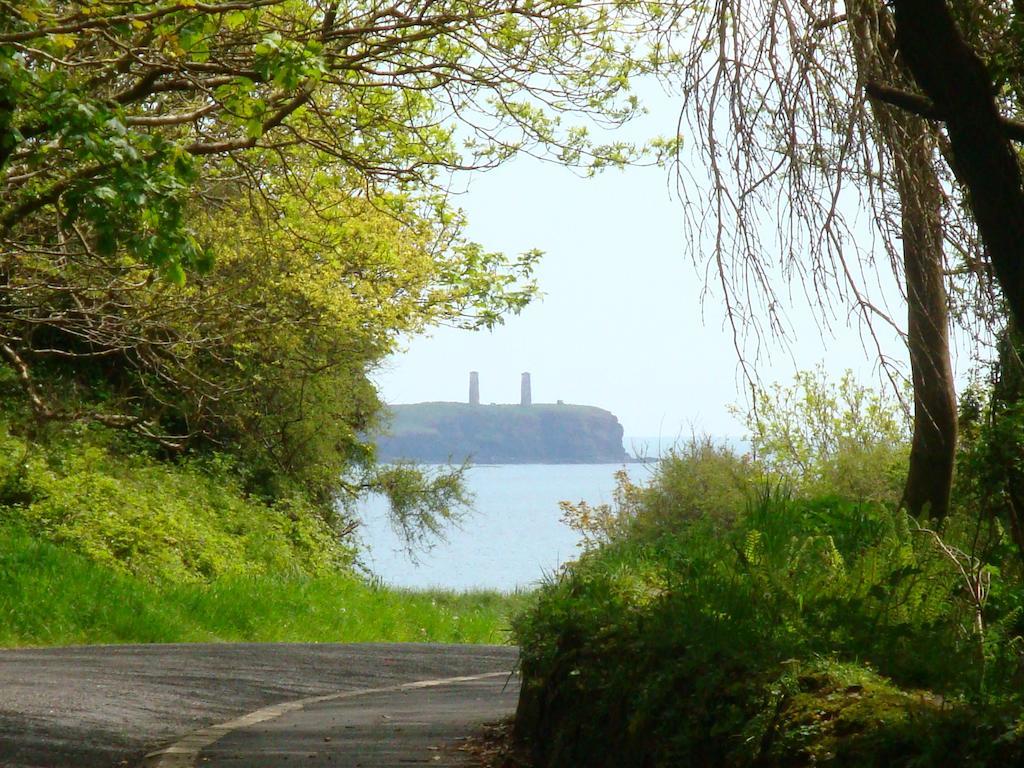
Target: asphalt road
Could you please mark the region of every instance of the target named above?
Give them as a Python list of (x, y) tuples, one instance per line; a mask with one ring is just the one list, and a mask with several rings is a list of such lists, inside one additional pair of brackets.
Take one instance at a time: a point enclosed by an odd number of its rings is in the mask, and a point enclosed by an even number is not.
[[(15, 768), (55, 768), (63, 766), (135, 768), (150, 753), (183, 742), (209, 728), (217, 740), (193, 739), (194, 753), (186, 756), (201, 765), (274, 766), (294, 764), (302, 754), (304, 766), (329, 765), (377, 766), (425, 763), (443, 766), (441, 741), (450, 742), (476, 723), (499, 717), (513, 709), (517, 686), (496, 673), (508, 673), (515, 664), (516, 650), (510, 647), (421, 644), (198, 644), (190, 645), (100, 646), (45, 649), (0, 650), (0, 765)], [(299, 737), (294, 748), (282, 746), (281, 737), (289, 732)], [(156, 757), (165, 766), (186, 764), (166, 755)], [(439, 681), (464, 675), (479, 679), (447, 684)], [(242, 724), (219, 732), (216, 726), (241, 718)], [(416, 681), (435, 681), (425, 686), (408, 686)], [(406, 755), (391, 749), (401, 742)]]

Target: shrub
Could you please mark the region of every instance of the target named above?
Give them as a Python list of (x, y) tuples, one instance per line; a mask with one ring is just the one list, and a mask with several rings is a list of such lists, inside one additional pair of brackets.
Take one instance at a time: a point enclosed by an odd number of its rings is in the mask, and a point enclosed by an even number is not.
[(237, 473), (221, 461), (211, 459), (173, 463), (142, 455), (124, 456), (103, 430), (80, 430), (57, 436), (43, 445), (12, 435), (6, 425), (0, 423), (0, 495), (0, 522), (14, 523), (43, 538), (69, 547), (100, 564), (155, 580), (205, 580), (225, 574), (290, 573), (316, 575), (347, 569), (355, 553), (339, 539), (341, 521), (325, 519), (320, 509), (300, 495), (290, 496), (271, 502), (242, 494)]
[(805, 495), (834, 495), (857, 501), (899, 502), (905, 477), (910, 435), (909, 413), (895, 398), (859, 385), (848, 370), (838, 382), (831, 382), (820, 365), (815, 370), (798, 372), (791, 387), (777, 385), (757, 393), (753, 407), (745, 413), (735, 408), (748, 429), (753, 454), (766, 470)]
[(748, 455), (741, 456), (729, 446), (714, 443), (709, 437), (691, 439), (688, 443), (670, 450), (667, 457), (661, 461), (651, 481), (643, 492), (640, 507), (636, 514), (641, 528), (672, 529), (685, 521), (703, 518), (713, 519), (730, 526), (751, 500), (751, 494), (768, 481), (759, 465)]
[(659, 463), (647, 484), (642, 486), (633, 483), (625, 469), (615, 473), (616, 487), (610, 504), (592, 505), (586, 502), (560, 502), (563, 522), (580, 535), (582, 548), (590, 549), (631, 536), (650, 536), (666, 530), (674, 530), (684, 523), (709, 518), (728, 527), (749, 503), (751, 492), (767, 481), (757, 464), (747, 456), (740, 456), (728, 446), (717, 444), (705, 436), (673, 447)]
[[(1000, 708), (1014, 696), (1015, 680), (1008, 672), (1020, 658), (1012, 635), (1001, 623), (1014, 620), (1014, 595), (1004, 595), (999, 606), (985, 605), (981, 630), (958, 563), (944, 547), (967, 531), (965, 520), (934, 533), (918, 528), (908, 516), (879, 503), (855, 503), (835, 497), (797, 498), (768, 485), (730, 520), (710, 514), (688, 515), (689, 491), (684, 485), (679, 510), (673, 517), (671, 486), (645, 492), (631, 519), (644, 520), (650, 502), (663, 505), (656, 519), (677, 522), (619, 537), (585, 554), (556, 581), (542, 589), (536, 607), (515, 622), (525, 680), (516, 729), (534, 744), (539, 765), (792, 765), (814, 763), (842, 765), (924, 765), (946, 753), (967, 761), (1021, 752), (1015, 735), (996, 745), (988, 728), (1010, 729)], [(996, 575), (996, 569), (980, 563), (982, 581)]]

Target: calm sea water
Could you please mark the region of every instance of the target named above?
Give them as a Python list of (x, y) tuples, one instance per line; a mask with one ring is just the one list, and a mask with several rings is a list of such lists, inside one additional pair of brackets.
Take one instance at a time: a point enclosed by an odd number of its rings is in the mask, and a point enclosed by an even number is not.
[[(560, 521), (559, 500), (584, 501), (594, 504), (610, 501), (615, 484), (614, 473), (621, 465), (483, 465), (468, 470), (468, 484), (475, 497), (475, 508), (466, 518), (459, 529), (448, 530), (446, 542), (439, 542), (431, 550), (419, 554), (416, 562), (410, 560), (388, 521), (386, 504), (380, 497), (369, 498), (362, 508), (361, 538), (365, 546), (364, 565), (384, 582), (395, 586), (425, 588), (438, 587), (459, 590), (477, 588), (512, 590), (518, 587), (530, 587), (578, 555), (577, 536)], [(628, 465), (629, 474), (636, 482), (645, 478), (650, 470), (642, 464)]]

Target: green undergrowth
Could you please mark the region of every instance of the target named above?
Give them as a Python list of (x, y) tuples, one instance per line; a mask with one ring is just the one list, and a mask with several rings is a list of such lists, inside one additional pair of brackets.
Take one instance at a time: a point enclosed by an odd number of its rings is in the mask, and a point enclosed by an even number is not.
[(269, 500), (244, 492), (244, 473), (224, 455), (174, 461), (156, 457), (124, 437), (102, 429), (75, 427), (55, 428), (41, 440), (13, 434), (6, 423), (0, 422), (0, 523), (19, 526), (42, 539), (65, 546), (108, 568), (155, 581), (199, 581), (226, 575), (293, 574), (320, 575), (346, 570), (354, 559), (353, 549), (336, 534), (342, 522), (332, 510), (321, 510), (297, 493)]
[[(728, 766), (974, 766), (1024, 764), (1024, 722), (1021, 718), (1022, 640), (1020, 566), (997, 526), (984, 531), (956, 516), (932, 531), (883, 503), (858, 503), (836, 497), (794, 497), (756, 478), (748, 467), (695, 453), (666, 460), (649, 488), (620, 488), (617, 511), (569, 508), (574, 525), (592, 527), (589, 549), (564, 574), (541, 590), (535, 605), (516, 619), (515, 636), (522, 649), (523, 692), (516, 723), (516, 736), (530, 743), (537, 766)], [(720, 464), (746, 489), (742, 507), (731, 490), (692, 501), (689, 480)], [(979, 618), (967, 578), (976, 572), (989, 587)], [(986, 561), (967, 562), (961, 550), (987, 536)]]
[(351, 574), (335, 573), (316, 575), (225, 574), (209, 581), (155, 582), (103, 565), (69, 549), (39, 539), (22, 530), (0, 527), (0, 646), (37, 646), (73, 644), (232, 641), (360, 642), (364, 641), (492, 643), (508, 643), (508, 616), (523, 605), (526, 596), (486, 592), (457, 594), (437, 591), (407, 591), (374, 586)]

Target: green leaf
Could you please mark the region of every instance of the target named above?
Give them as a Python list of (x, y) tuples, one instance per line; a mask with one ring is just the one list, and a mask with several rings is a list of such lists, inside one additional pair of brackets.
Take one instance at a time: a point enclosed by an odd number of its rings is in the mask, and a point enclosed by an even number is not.
[(261, 137), (263, 134), (263, 122), (260, 116), (256, 116), (245, 121), (245, 130), (247, 137), (255, 139)]
[(97, 230), (96, 246), (97, 250), (101, 255), (110, 256), (116, 252), (118, 245), (118, 240), (116, 235), (111, 228), (104, 227)]
[(231, 30), (238, 29), (246, 23), (246, 16), (244, 12), (240, 11), (236, 11), (225, 14), (224, 21), (226, 27)]
[(196, 271), (200, 274), (209, 274), (213, 269), (215, 262), (215, 256), (212, 250), (208, 248), (199, 248), (193, 260), (193, 265)]
[(179, 287), (183, 287), (186, 282), (186, 273), (180, 262), (176, 260), (168, 264), (165, 268), (165, 276), (173, 283)]

